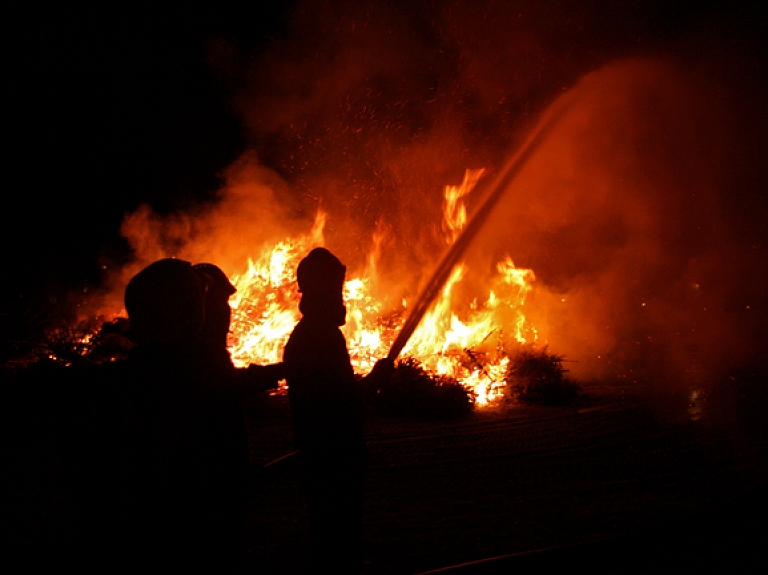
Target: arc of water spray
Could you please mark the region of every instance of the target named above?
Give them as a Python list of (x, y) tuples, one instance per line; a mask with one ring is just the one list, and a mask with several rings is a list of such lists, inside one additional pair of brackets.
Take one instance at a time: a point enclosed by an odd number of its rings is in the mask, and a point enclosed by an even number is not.
[(471, 220), (444, 255), (430, 279), (421, 292), (404, 325), (390, 349), (387, 358), (393, 361), (397, 358), (449, 277), (452, 269), (465, 252), (503, 194), (527, 162), (572, 105), (571, 101), (563, 102), (544, 119), (520, 149), (507, 163), (489, 185), (486, 198)]

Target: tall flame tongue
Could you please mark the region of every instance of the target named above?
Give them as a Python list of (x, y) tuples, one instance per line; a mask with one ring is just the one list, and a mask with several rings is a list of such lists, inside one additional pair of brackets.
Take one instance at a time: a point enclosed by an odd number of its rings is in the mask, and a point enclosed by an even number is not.
[[(462, 262), (455, 266), (438, 299), (422, 320), (403, 350), (403, 354), (417, 358), (430, 372), (455, 378), (474, 392), (477, 404), (483, 405), (501, 395), (505, 368), (508, 362), (507, 346), (536, 341), (536, 331), (526, 320), (522, 309), (535, 277), (531, 270), (517, 269), (508, 256), (496, 266), (498, 272), (483, 303), (473, 302), (460, 319), (452, 307), (453, 289), (461, 282), (467, 268)], [(239, 366), (280, 361), (283, 347), (299, 317), (295, 270), (301, 258), (314, 247), (322, 245), (325, 214), (319, 211), (311, 234), (292, 240), (286, 240), (263, 252), (257, 260), (249, 260), (247, 270), (230, 278), (238, 290), (230, 302), (233, 310), (230, 343), (233, 361)], [(366, 275), (346, 281), (347, 323), (343, 328), (355, 372), (368, 373), (378, 357), (385, 357), (405, 319), (406, 300), (400, 310), (383, 318), (383, 304), (369, 295), (375, 262), (371, 257)], [(483, 174), (483, 170), (468, 170), (461, 186), (447, 186), (445, 190), (444, 227), (447, 243), (453, 243), (467, 220), (463, 198), (469, 194)]]

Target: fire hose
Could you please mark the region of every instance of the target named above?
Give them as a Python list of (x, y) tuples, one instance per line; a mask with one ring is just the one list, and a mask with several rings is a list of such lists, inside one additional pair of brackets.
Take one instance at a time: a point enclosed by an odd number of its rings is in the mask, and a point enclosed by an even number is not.
[(410, 314), (389, 351), (387, 358), (392, 361), (396, 359), (443, 287), (455, 265), (465, 252), (505, 192), (527, 162), (572, 105), (572, 101), (568, 100), (563, 102), (544, 119), (519, 150), (514, 154), (497, 175), (488, 185), (485, 199), (469, 223), (443, 256), (439, 264), (421, 292)]

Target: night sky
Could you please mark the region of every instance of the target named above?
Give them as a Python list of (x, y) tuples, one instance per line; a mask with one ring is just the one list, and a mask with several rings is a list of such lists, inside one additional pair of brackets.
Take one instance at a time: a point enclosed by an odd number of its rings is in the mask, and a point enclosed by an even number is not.
[[(145, 202), (158, 212), (163, 214), (213, 200), (222, 172), (250, 145), (260, 150), (262, 161), (290, 181), (294, 175), (282, 162), (280, 145), (245, 128), (244, 110), (233, 103), (238, 81), (212, 64), (212, 48), (224, 42), (241, 56), (241, 62), (270, 50), (275, 39), (294, 39), (292, 10), (314, 2), (257, 2), (246, 8), (228, 6), (119, 11), (27, 4), (12, 11), (6, 22), (10, 42), (5, 52), (6, 120), (6, 188), (2, 230), (5, 269), (2, 296), (4, 310), (61, 297), (67, 291), (99, 283), (101, 266), (131, 257), (118, 232), (123, 216)], [(699, 3), (695, 9), (658, 2), (587, 2), (582, 13), (577, 2), (563, 2), (556, 29), (574, 25), (573, 47), (563, 51), (582, 59), (586, 68), (645, 46), (662, 46), (702, 24), (728, 16), (729, 22), (755, 15), (732, 3)], [(418, 7), (427, 15), (433, 3), (444, 9), (451, 2), (421, 2)], [(409, 10), (412, 2), (381, 3)], [(590, 26), (578, 19), (589, 13)]]
[(67, 290), (98, 281), (102, 260), (117, 261), (128, 256), (117, 232), (124, 214), (147, 202), (161, 213), (187, 208), (192, 203), (209, 201), (219, 184), (219, 173), (241, 153), (245, 145), (240, 122), (230, 106), (226, 88), (207, 64), (208, 44), (218, 38), (228, 38), (253, 51), (284, 27), (289, 2), (280, 2), (281, 9), (264, 2), (233, 12), (223, 7), (121, 11), (26, 3), (6, 22), (13, 38), (5, 59), (7, 64), (5, 84), (12, 103), (6, 102), (6, 198), (2, 227), (5, 271), (2, 292), (4, 303), (23, 297), (58, 297)]

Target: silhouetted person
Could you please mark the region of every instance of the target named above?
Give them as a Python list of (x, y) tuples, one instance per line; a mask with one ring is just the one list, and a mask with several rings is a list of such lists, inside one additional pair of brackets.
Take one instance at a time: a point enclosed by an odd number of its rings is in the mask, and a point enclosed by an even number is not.
[(205, 319), (201, 334), (207, 348), (215, 349), (228, 358), (227, 341), (231, 320), (231, 309), (228, 302), (231, 296), (236, 293), (236, 289), (222, 270), (216, 265), (209, 263), (202, 263), (191, 266), (202, 280), (205, 293), (204, 302)]
[[(238, 403), (232, 409), (240, 412), (240, 416), (234, 420), (238, 423), (241, 440), (238, 447), (244, 462), (242, 471), (246, 473), (245, 478), (239, 485), (243, 489), (257, 485), (262, 473), (261, 465), (249, 463), (247, 426), (242, 403), (245, 399), (256, 396), (267, 390), (278, 388), (279, 381), (285, 377), (283, 364), (259, 365), (253, 364), (245, 368), (236, 368), (233, 363), (227, 345), (227, 337), (230, 331), (231, 311), (229, 300), (236, 290), (223, 271), (215, 265), (208, 262), (191, 266), (204, 283), (205, 321), (201, 332), (202, 354), (206, 361), (212, 363), (226, 377), (232, 377), (239, 392), (233, 399)], [(240, 500), (242, 504), (237, 507), (241, 513), (240, 524), (243, 524), (246, 516), (247, 491), (240, 493), (233, 492), (233, 498)]]
[(284, 378), (283, 364), (259, 365), (253, 364), (245, 368), (235, 368), (227, 346), (227, 337), (230, 331), (231, 309), (228, 302), (236, 290), (223, 271), (216, 265), (209, 263), (195, 264), (192, 268), (202, 280), (205, 292), (204, 301), (205, 320), (201, 333), (203, 352), (208, 360), (215, 363), (225, 370), (232, 370), (245, 395), (253, 396), (267, 390), (276, 388), (279, 381)]
[(132, 279), (126, 288), (125, 302), (129, 317), (131, 337), (138, 344), (131, 351), (124, 367), (126, 406), (124, 442), (125, 454), (122, 470), (122, 565), (126, 570), (183, 572), (188, 569), (197, 572), (225, 573), (234, 571), (237, 565), (243, 514), (247, 457), (242, 405), (243, 391), (236, 378), (234, 368), (228, 369), (223, 358), (209, 354), (205, 336), (206, 282), (187, 262), (166, 258), (151, 264)]
[[(355, 571), (358, 565), (363, 503), (363, 474), (367, 464), (367, 451), (363, 429), (364, 417), (360, 382), (356, 381), (344, 337), (339, 328), (346, 320), (346, 308), (343, 301), (343, 287), (346, 267), (325, 248), (315, 248), (297, 267), (297, 279), (302, 297), (299, 308), (303, 316), (289, 338), (284, 352), (295, 446), (300, 449), (301, 477), (307, 504), (313, 549), (313, 572), (345, 573)], [(391, 361), (381, 359), (367, 379), (368, 386), (389, 377), (394, 369)]]

